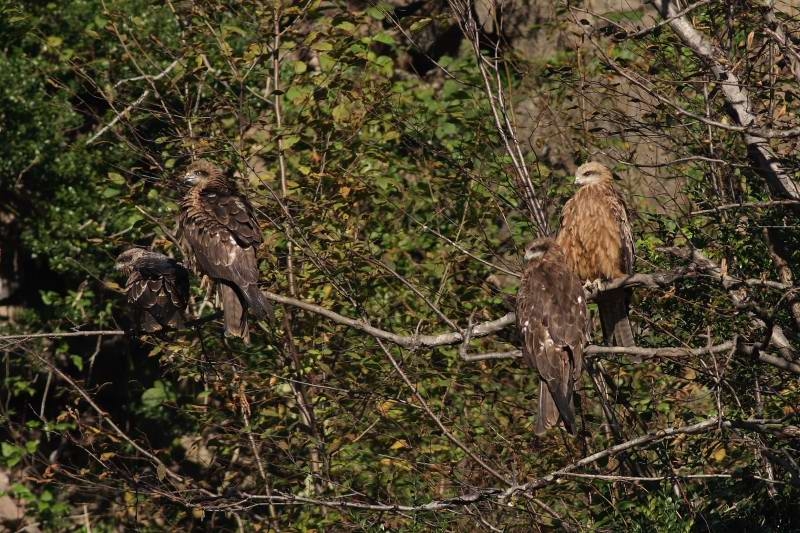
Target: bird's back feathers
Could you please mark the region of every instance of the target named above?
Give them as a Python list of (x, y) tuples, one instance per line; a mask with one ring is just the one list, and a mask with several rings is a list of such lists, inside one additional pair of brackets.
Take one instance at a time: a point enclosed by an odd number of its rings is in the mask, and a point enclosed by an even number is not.
[(522, 347), (524, 360), (538, 371), (540, 379), (539, 417), (537, 423), (537, 433), (542, 433), (562, 420), (569, 431), (574, 431), (574, 413), (573, 400), (575, 385), (581, 374), (583, 362), (583, 347), (586, 340), (587, 313), (583, 288), (576, 276), (567, 266), (562, 252), (553, 240), (543, 257), (530, 260), (524, 269), (517, 298), (517, 324), (523, 340)]
[(207, 165), (211, 178), (201, 180), (189, 190), (182, 200), (179, 220), (182, 238), (194, 257), (197, 268), (217, 283), (223, 307), (226, 334), (248, 339), (247, 311), (258, 317), (271, 317), (271, 305), (258, 288), (259, 274), (257, 251), (262, 241), (261, 230), (255, 218), (252, 207), (245, 197), (238, 192), (234, 184), (226, 180), (214, 165)]

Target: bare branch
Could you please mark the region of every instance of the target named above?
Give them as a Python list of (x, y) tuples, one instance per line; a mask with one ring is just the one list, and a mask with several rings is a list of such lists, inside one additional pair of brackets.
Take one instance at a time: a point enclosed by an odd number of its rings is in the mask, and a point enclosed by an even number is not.
[(693, 211), (689, 214), (693, 216), (709, 214), (730, 210), (741, 209), (758, 209), (792, 205), (800, 205), (800, 200), (772, 200), (774, 201), (756, 202), (748, 202), (725, 204), (720, 205), (713, 208)]
[[(754, 343), (749, 344), (727, 341), (717, 345), (700, 348), (689, 348), (671, 347), (653, 348), (632, 346), (628, 347), (614, 347), (594, 345), (590, 345), (585, 348), (584, 354), (587, 358), (605, 355), (629, 355), (641, 357), (646, 359), (655, 358), (674, 358), (695, 357), (708, 354), (725, 353), (735, 348), (737, 353), (751, 357), (755, 357), (760, 361), (796, 374), (800, 374), (800, 364), (776, 355), (762, 353), (760, 344)], [(511, 351), (470, 354), (461, 357), (466, 361), (473, 362), (487, 360), (517, 358), (523, 357), (520, 350), (511, 350)]]
[(499, 60), (496, 49), (493, 57), (486, 57), (481, 50), (481, 32), (478, 24), (473, 15), (471, 3), (463, 0), (450, 0), (449, 4), (463, 33), (472, 46), (484, 84), (484, 88), (495, 124), (496, 130), (503, 142), (506, 153), (512, 160), (519, 193), (523, 200), (540, 235), (549, 234), (547, 215), (533, 184), (525, 160), (511, 117), (504, 91), (502, 79), (499, 68)]
[(86, 145), (90, 145), (107, 131), (113, 127), (128, 114), (132, 110), (141, 104), (150, 94), (150, 89), (146, 89), (136, 100), (130, 104), (121, 112), (116, 114), (116, 116), (105, 126), (99, 130), (87, 140)]
[(0, 341), (13, 340), (25, 340), (43, 338), (81, 337), (112, 336), (124, 335), (126, 332), (123, 330), (94, 330), (92, 331), (60, 332), (40, 333), (18, 334), (12, 335), (0, 336)]

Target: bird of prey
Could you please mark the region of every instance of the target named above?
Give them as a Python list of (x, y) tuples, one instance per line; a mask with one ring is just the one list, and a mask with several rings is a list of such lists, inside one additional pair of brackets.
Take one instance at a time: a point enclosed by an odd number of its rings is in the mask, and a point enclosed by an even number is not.
[(570, 269), (559, 245), (552, 238), (540, 238), (529, 244), (525, 251), (526, 263), (518, 290), (516, 314), (517, 325), (522, 337), (522, 350), (524, 361), (537, 369), (540, 377), (539, 412), (535, 434), (541, 434), (561, 421), (570, 433), (575, 434), (573, 395), (582, 370), (584, 345), (587, 340), (587, 311), (582, 283)]
[[(583, 282), (593, 282), (612, 279), (633, 274), (635, 254), (633, 235), (624, 199), (613, 184), (613, 176), (608, 168), (597, 162), (588, 162), (577, 168), (575, 182), (581, 187), (564, 206), (560, 231), (556, 240), (564, 251), (567, 263)], [(597, 300), (604, 338), (606, 345), (635, 346), (633, 335), (628, 315), (629, 290), (623, 288), (605, 292)]]
[(127, 276), (125, 288), (128, 301), (135, 310), (135, 324), (140, 331), (151, 332), (181, 328), (184, 324), (184, 311), (189, 301), (189, 273), (183, 265), (165, 255), (139, 248), (131, 248), (121, 253), (116, 260), (115, 268)]
[(196, 267), (215, 282), (222, 303), (226, 335), (241, 337), (249, 343), (247, 316), (248, 311), (258, 318), (272, 317), (272, 306), (258, 287), (259, 272), (256, 252), (262, 241), (262, 235), (249, 202), (238, 190), (234, 182), (226, 178), (216, 165), (206, 160), (199, 160), (188, 166), (181, 180), (190, 187), (182, 199), (179, 220), (180, 231), (183, 241), (188, 245)]

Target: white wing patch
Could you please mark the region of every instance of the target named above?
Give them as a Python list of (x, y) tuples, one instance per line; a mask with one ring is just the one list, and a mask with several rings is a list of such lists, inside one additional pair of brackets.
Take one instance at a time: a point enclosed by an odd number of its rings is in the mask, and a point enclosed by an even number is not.
[(546, 350), (555, 346), (555, 343), (551, 337), (549, 331), (545, 330), (545, 336), (543, 344), (545, 348)]

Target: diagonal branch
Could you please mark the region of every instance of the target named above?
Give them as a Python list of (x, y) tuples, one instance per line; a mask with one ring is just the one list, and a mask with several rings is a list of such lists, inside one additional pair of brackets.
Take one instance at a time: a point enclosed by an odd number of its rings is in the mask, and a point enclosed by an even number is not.
[(793, 199), (800, 199), (800, 187), (781, 165), (777, 156), (770, 146), (767, 138), (759, 135), (751, 129), (757, 126), (756, 117), (751, 110), (750, 94), (743, 84), (733, 72), (733, 68), (723, 52), (694, 27), (686, 15), (680, 15), (678, 5), (672, 0), (652, 0), (653, 4), (662, 16), (669, 21), (669, 25), (678, 36), (712, 71), (728, 104), (730, 113), (739, 126), (747, 129), (742, 135), (752, 158), (756, 163), (772, 192), (778, 196)]
[[(549, 234), (547, 213), (531, 180), (531, 176), (526, 164), (524, 155), (513, 124), (504, 89), (499, 67), (500, 62), (498, 54), (499, 41), (495, 47), (495, 54), (491, 57), (485, 56), (481, 50), (481, 30), (473, 13), (473, 4), (465, 0), (449, 0), (449, 4), (464, 35), (471, 45), (484, 83), (484, 89), (495, 124), (496, 130), (503, 142), (506, 153), (511, 159), (516, 179), (518, 192), (522, 198), (540, 235)], [(492, 0), (492, 7), (497, 8), (496, 2)]]

